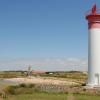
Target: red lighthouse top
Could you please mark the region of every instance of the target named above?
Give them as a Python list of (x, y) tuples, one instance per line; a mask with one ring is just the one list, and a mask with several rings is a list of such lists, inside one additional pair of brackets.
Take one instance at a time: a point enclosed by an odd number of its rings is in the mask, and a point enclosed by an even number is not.
[(96, 5), (96, 3), (92, 8), (92, 14), (96, 14), (96, 9), (97, 11)]
[(98, 19), (98, 17), (100, 21), (100, 12), (98, 12), (96, 5), (97, 4), (93, 5), (92, 9), (86, 14), (86, 19), (89, 20)]
[(100, 12), (97, 12), (100, 11), (100, 10), (98, 10), (97, 9), (96, 5), (97, 4), (93, 5), (92, 9), (86, 14), (86, 19), (88, 20), (89, 28), (89, 29), (92, 28), (100, 28)]

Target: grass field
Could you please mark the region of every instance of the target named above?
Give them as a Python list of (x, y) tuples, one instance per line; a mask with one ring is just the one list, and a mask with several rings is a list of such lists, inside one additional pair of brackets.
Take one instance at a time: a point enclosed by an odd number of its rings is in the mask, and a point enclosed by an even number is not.
[(0, 74), (0, 78), (13, 78), (22, 77), (26, 77), (26, 76), (23, 71), (1, 71)]
[(100, 96), (85, 95), (75, 94), (52, 94), (48, 93), (50, 94), (46, 93), (35, 93), (31, 94), (26, 94), (18, 95), (10, 96), (7, 98), (3, 100), (100, 100)]
[[(67, 92), (61, 93), (57, 93), (47, 92), (43, 90), (41, 92), (40, 88), (36, 88), (35, 85), (31, 84), (26, 85), (24, 84), (15, 85), (10, 86), (10, 84), (6, 83), (4, 84), (2, 81), (3, 78), (9, 78), (22, 77), (26, 77), (24, 73), (22, 72), (0, 72), (0, 76), (1, 80), (0, 85), (0, 89), (4, 88), (2, 87), (7, 87), (7, 86), (10, 88), (6, 88), (6, 93), (5, 91), (6, 95), (7, 93), (6, 98), (2, 99), (4, 98), (0, 99), (1, 100), (100, 100), (100, 92), (99, 90), (99, 95), (92, 93), (94, 94), (91, 94), (87, 91), (80, 88), (83, 86), (82, 83), (85, 83), (87, 79), (87, 74), (85, 74), (81, 72), (65, 72), (61, 73), (63, 72), (57, 73), (59, 72), (54, 73), (51, 75), (52, 74), (47, 74), (39, 75), (40, 77), (47, 78), (53, 78), (53, 77), (58, 79), (60, 80), (61, 78), (65, 80), (69, 80), (69, 79), (80, 83), (82, 85), (77, 86), (79, 91), (79, 92), (77, 92), (75, 86), (69, 86), (69, 88)], [(47, 86), (43, 86), (42, 84), (42, 89), (44, 89), (44, 87), (47, 91)], [(50, 89), (48, 88), (51, 92), (51, 86), (50, 84)], [(55, 86), (55, 87), (60, 88), (60, 87)], [(74, 90), (74, 92), (72, 92), (73, 88)], [(83, 93), (80, 92), (82, 92), (83, 90)], [(71, 91), (71, 94), (70, 92)]]

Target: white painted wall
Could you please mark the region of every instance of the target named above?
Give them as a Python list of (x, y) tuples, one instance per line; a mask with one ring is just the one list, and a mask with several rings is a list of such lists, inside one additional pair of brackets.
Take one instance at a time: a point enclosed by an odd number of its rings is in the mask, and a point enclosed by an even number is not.
[(89, 37), (88, 41), (89, 45), (88, 43), (88, 85), (92, 86), (97, 85), (98, 85), (98, 80), (99, 82), (99, 86), (100, 84), (100, 78), (99, 80), (100, 76), (100, 29), (98, 28), (91, 28), (93, 29), (89, 29), (89, 34), (88, 39)]

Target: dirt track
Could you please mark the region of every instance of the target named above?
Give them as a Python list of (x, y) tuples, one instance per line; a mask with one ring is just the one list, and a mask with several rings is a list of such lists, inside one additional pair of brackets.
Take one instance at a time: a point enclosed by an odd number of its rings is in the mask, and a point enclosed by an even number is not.
[(59, 79), (55, 78), (50, 78), (36, 77), (33, 77), (29, 78), (18, 78), (4, 79), (7, 81), (18, 83), (28, 83), (41, 84), (48, 84), (61, 85), (77, 85), (78, 83), (68, 80)]

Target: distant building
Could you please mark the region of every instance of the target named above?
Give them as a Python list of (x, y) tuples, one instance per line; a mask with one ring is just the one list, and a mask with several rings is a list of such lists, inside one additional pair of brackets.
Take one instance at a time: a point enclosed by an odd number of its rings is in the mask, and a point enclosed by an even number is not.
[(45, 74), (46, 72), (45, 71), (37, 70), (32, 70), (32, 72), (31, 70), (32, 74)]

